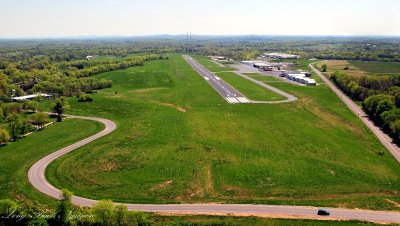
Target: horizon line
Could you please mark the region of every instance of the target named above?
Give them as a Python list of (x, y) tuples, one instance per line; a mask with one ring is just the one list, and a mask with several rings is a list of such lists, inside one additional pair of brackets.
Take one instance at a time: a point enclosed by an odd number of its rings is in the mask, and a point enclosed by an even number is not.
[[(74, 35), (52, 36), (53, 35), (47, 36), (0, 36), (0, 40), (10, 40), (23, 39), (27, 40), (40, 39), (73, 39), (96, 38), (98, 39), (103, 38), (141, 38), (162, 36), (179, 37), (187, 37), (187, 34), (148, 34), (144, 35)], [(400, 38), (400, 35), (353, 35), (339, 34), (335, 35), (329, 34), (272, 34), (192, 34), (189, 36), (202, 37), (354, 37), (377, 38)]]

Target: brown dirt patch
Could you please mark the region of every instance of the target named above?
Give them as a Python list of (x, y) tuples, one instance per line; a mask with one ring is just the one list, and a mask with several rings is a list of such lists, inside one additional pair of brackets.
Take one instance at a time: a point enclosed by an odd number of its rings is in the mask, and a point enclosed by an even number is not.
[(175, 105), (170, 103), (166, 103), (154, 101), (151, 101), (155, 103), (156, 103), (161, 106), (172, 108), (173, 108), (179, 111), (180, 112), (185, 113), (186, 111), (186, 109), (178, 105)]
[(117, 164), (113, 162), (104, 162), (100, 164), (100, 169), (103, 171), (107, 172), (111, 172), (115, 170), (116, 170), (117, 166)]
[(392, 204), (398, 208), (400, 208), (400, 203), (397, 202), (389, 199), (385, 199), (386, 201)]
[(143, 93), (155, 91), (166, 89), (168, 88), (162, 87), (157, 87), (159, 88), (154, 88), (138, 89), (137, 89), (132, 92), (139, 93)]
[(182, 195), (176, 197), (175, 200), (179, 202), (187, 201), (193, 199), (191, 198), (199, 197), (203, 197), (205, 192), (204, 191), (204, 187), (199, 178), (201, 178), (201, 174), (200, 171), (197, 171), (194, 176), (194, 180), (193, 180), (190, 182), (188, 182), (187, 188)]
[(206, 179), (207, 177), (206, 183), (207, 191), (208, 193), (212, 193), (214, 192), (214, 188), (212, 178), (211, 166), (209, 165), (207, 166), (207, 170), (206, 175), (207, 175)]
[(172, 184), (174, 181), (172, 180), (168, 180), (166, 181), (165, 181), (161, 183), (156, 185), (150, 189), (151, 191), (158, 190), (165, 188)]

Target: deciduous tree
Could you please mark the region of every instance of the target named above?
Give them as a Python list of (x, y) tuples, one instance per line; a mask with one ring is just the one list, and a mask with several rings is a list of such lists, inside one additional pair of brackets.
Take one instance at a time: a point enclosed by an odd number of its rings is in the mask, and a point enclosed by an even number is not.
[(9, 139), (10, 141), (10, 136), (7, 130), (5, 129), (0, 129), (0, 145), (3, 146), (8, 143)]
[(93, 214), (96, 218), (99, 223), (103, 225), (108, 225), (111, 223), (112, 215), (113, 217), (114, 206), (113, 202), (110, 200), (102, 200), (93, 205), (91, 210)]
[(60, 122), (62, 121), (62, 116), (65, 110), (69, 108), (70, 107), (65, 97), (62, 96), (62, 97), (57, 98), (53, 103), (52, 107), (52, 111), (57, 114), (57, 121)]

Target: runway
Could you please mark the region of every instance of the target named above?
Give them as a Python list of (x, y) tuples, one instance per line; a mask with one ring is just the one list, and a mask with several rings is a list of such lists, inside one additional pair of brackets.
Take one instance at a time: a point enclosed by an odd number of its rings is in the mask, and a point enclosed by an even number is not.
[(232, 104), (239, 103), (251, 103), (251, 100), (250, 100), (234, 88), (220, 78), (218, 76), (211, 72), (192, 58), (192, 57), (185, 55), (184, 54), (184, 59), (211, 85), (227, 102)]

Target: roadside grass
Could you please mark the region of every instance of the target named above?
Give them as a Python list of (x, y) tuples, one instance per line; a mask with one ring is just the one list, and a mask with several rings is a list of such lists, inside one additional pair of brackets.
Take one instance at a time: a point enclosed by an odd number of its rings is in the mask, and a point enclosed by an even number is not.
[(221, 72), (230, 71), (234, 71), (236, 70), (228, 65), (227, 63), (225, 67), (221, 67), (221, 66), (213, 62), (209, 57), (201, 55), (189, 55), (194, 59), (212, 72)]
[(192, 203), (205, 202), (287, 204), (356, 208), (400, 210), (395, 204), (386, 200), (399, 202), (400, 168), (395, 160), (371, 133), (326, 86), (306, 87), (283, 83), (274, 83), (275, 87), (298, 96), (299, 100), (293, 103), (276, 105), (228, 104), (188, 65), (180, 55), (171, 55), (169, 60), (145, 62), (145, 66), (110, 72), (95, 77), (112, 79), (113, 87), (93, 94), (94, 102), (78, 103), (75, 97), (69, 99), (71, 107), (68, 113), (79, 115), (88, 115), (109, 118), (117, 123), (118, 129), (111, 134), (63, 157), (51, 165), (47, 172), (48, 178), (55, 186), (73, 191), (77, 195), (97, 199), (110, 199), (121, 202), (138, 203)]
[(91, 135), (101, 130), (103, 126), (101, 124), (91, 121), (75, 119), (66, 119), (61, 123), (57, 123), (31, 135), (21, 139), (16, 142), (12, 142), (5, 146), (0, 148), (0, 199), (4, 199), (8, 198), (22, 202), (32, 202), (40, 204), (55, 205), (56, 202), (52, 199), (34, 189), (30, 184), (27, 177), (27, 173), (30, 166), (42, 157), (59, 149)]
[(269, 226), (307, 226), (311, 225), (316, 226), (323, 226), (328, 225), (341, 226), (364, 225), (379, 225), (374, 223), (355, 221), (337, 221), (315, 220), (284, 219), (259, 218), (255, 217), (222, 216), (205, 216), (201, 215), (193, 216), (170, 216), (154, 215), (150, 215), (149, 220), (152, 225), (235, 225), (240, 226), (240, 225)]
[(217, 74), (220, 78), (221, 78), (226, 82), (235, 88), (244, 95), (252, 100), (263, 101), (276, 101), (285, 100), (286, 98), (272, 91), (265, 88), (246, 79), (241, 77), (234, 73), (230, 72), (222, 72)]

